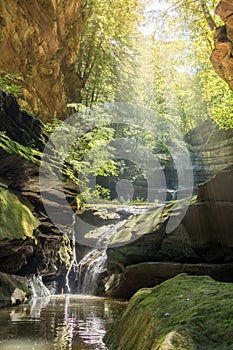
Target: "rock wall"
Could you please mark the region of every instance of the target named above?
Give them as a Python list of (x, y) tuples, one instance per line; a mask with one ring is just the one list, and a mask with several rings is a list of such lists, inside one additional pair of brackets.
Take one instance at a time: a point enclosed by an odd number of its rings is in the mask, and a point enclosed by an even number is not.
[(232, 234), (233, 220), (232, 214), (233, 200), (232, 182), (233, 178), (233, 165), (212, 178), (207, 182), (200, 186), (198, 194), (189, 207), (181, 223), (170, 233), (166, 233), (166, 224), (169, 218), (179, 216), (179, 212), (182, 208), (182, 201), (179, 208), (174, 212), (172, 202), (163, 210), (152, 210), (138, 216), (122, 229), (117, 232), (111, 242), (113, 246), (107, 250), (108, 258), (108, 268), (109, 276), (105, 285), (107, 295), (129, 298), (140, 288), (153, 286), (182, 272), (196, 275), (207, 274), (218, 280), (233, 282), (232, 272), (233, 262), (233, 238)]
[(211, 60), (213, 64), (215, 71), (227, 82), (231, 89), (233, 89), (233, 73), (232, 75), (233, 69), (233, 4), (231, 0), (222, 0), (217, 7), (216, 12), (221, 18), (225, 23), (225, 25), (218, 28), (215, 33), (215, 47), (213, 52), (211, 56)]
[(28, 302), (29, 299), (32, 293), (25, 283), (19, 281), (13, 276), (0, 272), (0, 308), (8, 306), (17, 305), (24, 302)]
[[(197, 176), (201, 178), (195, 181), (200, 184), (202, 179), (208, 180), (207, 179), (221, 171), (225, 168), (233, 164), (233, 129), (226, 130), (222, 130), (215, 124), (209, 120), (207, 120), (202, 124), (198, 127), (192, 130), (186, 137), (186, 141), (189, 145), (191, 153), (193, 157), (197, 156), (200, 161), (198, 165), (197, 161), (196, 164), (198, 168)], [(195, 166), (195, 163), (192, 164)]]
[[(47, 135), (43, 131), (43, 124), (36, 118), (20, 110), (19, 106), (14, 97), (1, 91), (0, 96), (0, 206), (1, 213), (0, 218), (0, 271), (4, 272), (24, 275), (29, 274), (41, 274), (48, 277), (55, 278), (64, 272), (72, 254), (69, 243), (65, 233), (68, 234), (72, 222), (64, 222), (64, 230), (59, 230), (51, 221), (43, 206), (39, 183), (39, 165)], [(67, 199), (67, 207), (60, 205), (60, 193), (49, 187), (47, 190), (52, 199), (49, 203), (51, 210), (55, 210), (66, 218), (66, 210), (76, 210), (75, 198), (78, 192), (78, 188), (68, 177), (64, 171), (65, 179), (63, 191)], [(56, 157), (53, 164), (56, 166)]]
[(76, 98), (75, 67), (79, 45), (80, 34), (83, 22), (83, 16), (81, 8), (81, 0), (36, 0), (32, 1), (22, 0), (18, 1), (10, 0), (6, 1), (0, 0), (0, 69), (13, 73), (18, 73), (23, 77), (24, 81), (19, 83), (23, 86), (23, 94), (21, 97), (22, 106), (31, 111), (39, 115), (41, 119), (45, 121), (54, 117), (65, 118), (67, 110), (66, 107), (67, 101), (75, 102)]

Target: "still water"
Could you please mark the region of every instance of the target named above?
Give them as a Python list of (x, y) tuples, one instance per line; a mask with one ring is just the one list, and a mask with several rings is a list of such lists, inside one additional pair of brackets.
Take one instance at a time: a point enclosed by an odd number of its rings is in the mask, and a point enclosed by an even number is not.
[(127, 303), (121, 301), (103, 298), (91, 297), (72, 295), (61, 295), (44, 298), (33, 299), (30, 305), (26, 305), (0, 310), (0, 350), (16, 350), (14, 349), (32, 350), (108, 350), (102, 339), (108, 327), (119, 315), (124, 309)]

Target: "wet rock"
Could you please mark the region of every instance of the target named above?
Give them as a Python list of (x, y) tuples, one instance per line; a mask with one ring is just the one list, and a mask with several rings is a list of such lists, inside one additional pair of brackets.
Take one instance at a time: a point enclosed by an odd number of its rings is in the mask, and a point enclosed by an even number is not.
[(120, 319), (114, 322), (113, 326), (107, 333), (104, 338), (109, 350), (139, 350), (143, 349), (152, 350), (174, 350), (172, 349), (203, 350), (231, 349), (232, 344), (232, 323), (229, 321), (232, 317), (232, 284), (217, 282), (206, 276), (189, 276), (185, 274), (181, 274), (151, 289), (142, 289), (134, 295)]
[(109, 295), (129, 297), (140, 288), (144, 286), (153, 286), (184, 271), (190, 274), (208, 274), (216, 279), (233, 282), (231, 271), (233, 260), (233, 239), (232, 235), (233, 219), (232, 213), (233, 203), (232, 191), (229, 187), (232, 182), (233, 169), (230, 167), (201, 185), (197, 198), (194, 198), (180, 224), (171, 233), (166, 233), (166, 225), (169, 218), (173, 215), (177, 215), (182, 207), (182, 200), (178, 210), (174, 212), (172, 203), (163, 209), (152, 210), (133, 219), (125, 228), (118, 231), (111, 242), (114, 244), (107, 249), (108, 260), (108, 278), (106, 289)]
[(217, 280), (222, 281), (228, 281), (233, 282), (232, 271), (233, 263), (214, 264), (198, 263), (193, 264), (189, 263), (181, 264), (183, 263), (169, 262), (146, 262), (127, 266), (121, 273), (113, 274), (108, 278), (105, 284), (105, 290), (107, 295), (113, 297), (118, 297), (128, 299), (132, 297), (134, 293), (143, 288), (153, 287), (181, 273), (186, 273), (190, 275), (208, 275)]
[[(64, 177), (63, 188), (60, 192), (54, 189), (52, 185), (48, 184), (44, 192), (50, 200), (49, 208), (53, 212), (61, 209), (61, 195), (65, 196), (68, 202), (62, 208), (62, 216), (59, 212), (61, 227), (56, 227), (43, 205), (39, 182), (39, 167), (43, 149), (48, 137), (43, 131), (43, 125), (36, 117), (21, 111), (14, 97), (0, 91), (0, 156), (1, 160), (0, 169), (0, 205), (1, 209), (0, 220), (1, 227), (0, 232), (0, 271), (25, 275), (32, 274), (41, 274), (45, 276), (58, 276), (65, 271), (72, 254), (68, 237), (72, 223), (71, 214), (68, 221), (65, 213), (76, 211), (76, 203), (75, 199), (78, 192), (78, 186), (74, 184), (67, 174), (71, 171), (67, 164), (64, 164)], [(60, 166), (58, 160), (55, 156), (51, 165), (51, 171)], [(51, 157), (54, 152), (51, 148)]]
[(17, 305), (23, 302), (27, 301), (31, 293), (30, 289), (24, 283), (17, 281), (17, 279), (13, 276), (0, 272), (0, 307), (11, 306), (9, 305), (17, 304)]

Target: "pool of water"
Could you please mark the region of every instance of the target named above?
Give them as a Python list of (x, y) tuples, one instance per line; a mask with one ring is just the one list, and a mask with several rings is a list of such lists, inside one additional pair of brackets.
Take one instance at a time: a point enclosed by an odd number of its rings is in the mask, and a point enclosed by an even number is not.
[(0, 350), (13, 350), (18, 349), (29, 350), (50, 350), (54, 349), (63, 350), (108, 350), (102, 339), (107, 329), (110, 325), (120, 314), (124, 309), (127, 303), (122, 301), (104, 298), (90, 297), (74, 295), (61, 295), (35, 299), (30, 304), (21, 306), (8, 308), (0, 310)]

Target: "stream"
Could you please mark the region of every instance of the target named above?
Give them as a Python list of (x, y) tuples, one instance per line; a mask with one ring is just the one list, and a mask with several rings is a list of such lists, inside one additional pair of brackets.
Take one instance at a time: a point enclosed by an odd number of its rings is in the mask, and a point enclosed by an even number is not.
[(41, 277), (33, 277), (27, 280), (31, 287), (34, 296), (29, 303), (20, 306), (7, 308), (0, 310), (0, 350), (13, 350), (17, 349), (30, 350), (108, 350), (102, 339), (108, 328), (121, 313), (127, 305), (126, 301), (117, 300), (95, 296), (98, 283), (98, 279), (105, 267), (107, 258), (106, 251), (110, 240), (114, 235), (122, 223), (128, 222), (133, 217), (148, 210), (148, 207), (125, 207), (118, 210), (124, 213), (124, 219), (120, 218), (118, 224), (103, 225), (95, 230), (95, 245), (85, 255), (74, 267), (76, 271), (77, 284), (75, 294), (48, 295), (49, 293), (45, 286), (43, 285)]
[(80, 295), (57, 295), (43, 298), (34, 298), (29, 304), (0, 310), (0, 350), (14, 350), (16, 349), (31, 350), (108, 350), (102, 339), (108, 327), (119, 315), (124, 309), (127, 303), (124, 301)]

